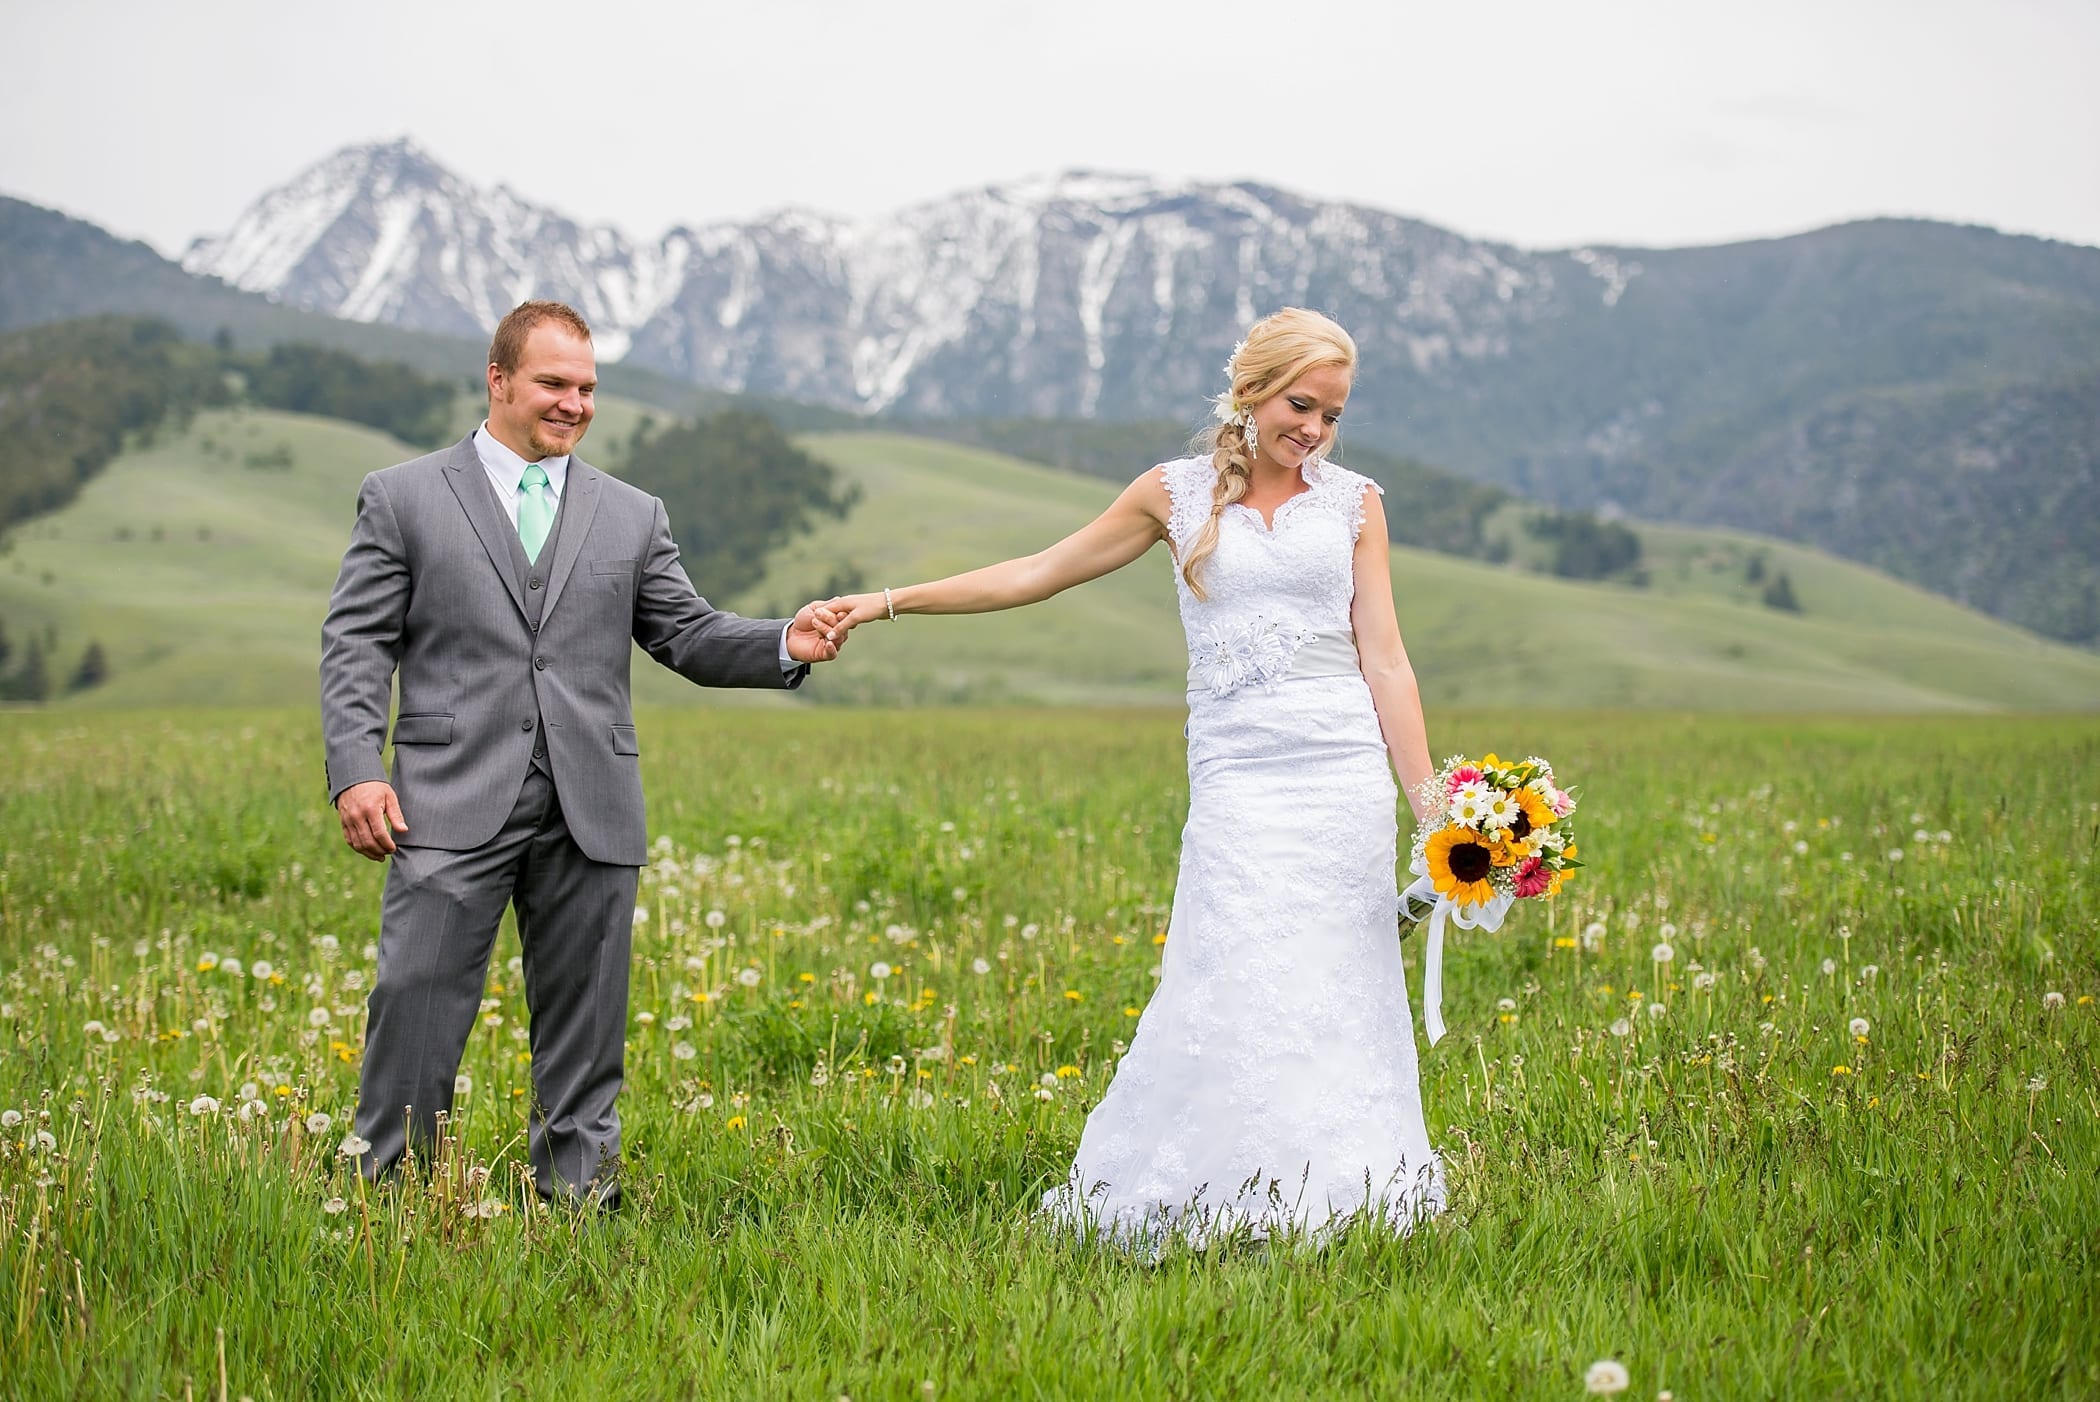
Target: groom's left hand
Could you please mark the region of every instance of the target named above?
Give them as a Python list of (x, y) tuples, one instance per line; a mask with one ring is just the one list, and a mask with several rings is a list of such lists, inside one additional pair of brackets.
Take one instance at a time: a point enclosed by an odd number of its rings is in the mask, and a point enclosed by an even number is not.
[(845, 620), (825, 602), (811, 602), (797, 612), (787, 632), (786, 645), (789, 655), (798, 662), (816, 663), (834, 660), (844, 644), (848, 630)]

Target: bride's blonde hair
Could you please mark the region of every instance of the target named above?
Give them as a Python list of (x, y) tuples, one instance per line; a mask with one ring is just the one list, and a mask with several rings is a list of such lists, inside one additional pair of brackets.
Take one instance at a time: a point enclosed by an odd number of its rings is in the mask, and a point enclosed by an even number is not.
[[(1299, 308), (1285, 308), (1255, 323), (1228, 363), (1230, 412), (1206, 435), (1216, 473), (1210, 516), (1181, 561), (1182, 576), (1197, 599), (1205, 598), (1197, 570), (1216, 548), (1223, 511), (1245, 495), (1251, 483), (1252, 452), (1244, 420), (1253, 408), (1285, 390), (1310, 369), (1332, 365), (1354, 372), (1357, 348), (1345, 329), (1322, 314)], [(1320, 446), (1323, 452), (1334, 440), (1331, 428)]]

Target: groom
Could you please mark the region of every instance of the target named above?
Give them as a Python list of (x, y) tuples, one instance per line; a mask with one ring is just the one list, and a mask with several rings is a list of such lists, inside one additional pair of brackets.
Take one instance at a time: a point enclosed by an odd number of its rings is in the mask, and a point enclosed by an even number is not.
[[(541, 1195), (616, 1207), (620, 1128), (614, 1100), (622, 1082), (632, 916), (645, 849), (644, 805), (629, 685), (630, 637), (659, 662), (702, 686), (792, 688), (836, 650), (834, 617), (812, 604), (789, 620), (751, 620), (710, 608), (679, 565), (663, 503), (572, 456), (593, 417), (596, 369), (588, 325), (571, 307), (539, 300), (516, 307), (498, 326), (489, 352), (487, 421), (456, 446), (367, 476), (322, 634), (321, 698), (328, 787), (349, 846), (372, 860), (389, 860), (355, 1129), (372, 1146), (360, 1169), (374, 1180), (392, 1172), (410, 1147), (428, 1154), (479, 1011), (490, 953), (505, 905), (515, 905), (521, 937), (535, 1093), (528, 1147)], [(391, 783), (381, 757), (395, 677), (400, 695)]]

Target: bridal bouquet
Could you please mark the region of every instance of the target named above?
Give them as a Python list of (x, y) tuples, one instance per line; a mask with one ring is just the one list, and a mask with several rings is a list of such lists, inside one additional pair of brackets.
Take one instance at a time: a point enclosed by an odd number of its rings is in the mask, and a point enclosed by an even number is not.
[(1461, 928), (1495, 930), (1515, 900), (1552, 897), (1581, 864), (1567, 820), (1576, 810), (1575, 798), (1556, 784), (1550, 764), (1537, 757), (1508, 762), (1491, 753), (1479, 762), (1455, 756), (1417, 790), (1426, 816), (1417, 831), (1410, 866), (1417, 879), (1400, 894), (1402, 919), (1428, 919), (1425, 959), (1424, 1022), (1432, 1046), (1444, 1032), (1440, 1006), (1443, 928), (1447, 919)]
[(1486, 906), (1499, 896), (1526, 899), (1556, 895), (1571, 872), (1581, 866), (1565, 820), (1577, 809), (1574, 797), (1556, 785), (1550, 764), (1536, 757), (1508, 763), (1492, 753), (1477, 762), (1455, 756), (1419, 790), (1429, 817), (1417, 832), (1413, 849), (1414, 869), (1457, 906)]

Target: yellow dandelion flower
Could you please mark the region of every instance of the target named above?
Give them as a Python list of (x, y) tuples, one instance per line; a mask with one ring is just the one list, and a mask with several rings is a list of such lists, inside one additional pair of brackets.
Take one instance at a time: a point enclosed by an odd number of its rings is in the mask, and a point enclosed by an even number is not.
[(1060, 1079), (1067, 1079), (1075, 1077), (1081, 1074), (1076, 1066), (1067, 1064), (1058, 1067), (1055, 1074)]
[(805, 1005), (802, 999), (794, 999), (789, 1001), (787, 1006), (791, 1009), (800, 1009)]
[(744, 1128), (746, 1124), (746, 1117), (742, 1115), (736, 1115), (729, 1118), (725, 1125), (725, 1130), (732, 1131)]
[(1082, 994), (1075, 990), (1064, 990), (1063, 997), (1068, 1000), (1077, 1001), (1082, 1001)]
[(872, 1006), (878, 1002), (878, 994), (871, 990), (863, 993), (863, 1003), (867, 1006)]
[(797, 978), (800, 983), (807, 984), (812, 984), (816, 981), (816, 977), (814, 973), (805, 971), (798, 974)]
[(1578, 941), (1573, 937), (1564, 936), (1555, 938), (1554, 943), (1555, 948), (1571, 949), (1576, 948)]
[(1140, 1009), (1134, 1006), (1126, 1006), (1123, 1011), (1124, 1016), (1131, 1018), (1137, 1018), (1140, 1014)]
[[(1154, 935), (1152, 941), (1155, 946), (1159, 946), (1164, 945), (1167, 941), (1166, 933), (1162, 932)], [(2088, 998), (2081, 998), (2080, 1002), (2087, 1002), (2092, 1001)]]
[(1847, 1065), (1839, 1064), (1832, 1067), (1831, 1074), (1834, 1077), (1848, 1077), (1853, 1074), (1851, 1068)]

